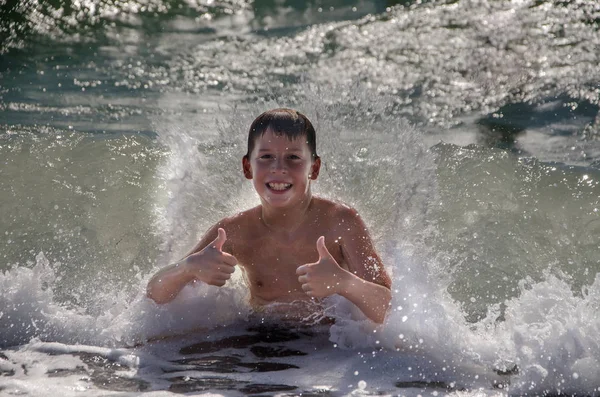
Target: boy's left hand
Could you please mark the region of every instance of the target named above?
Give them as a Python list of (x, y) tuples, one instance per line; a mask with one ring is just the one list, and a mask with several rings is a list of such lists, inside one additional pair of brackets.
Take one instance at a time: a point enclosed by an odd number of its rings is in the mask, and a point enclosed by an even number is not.
[(317, 298), (323, 298), (339, 292), (345, 271), (339, 265), (327, 249), (324, 242), (324, 236), (321, 236), (317, 241), (316, 245), (319, 256), (318, 262), (303, 265), (297, 268), (296, 273), (299, 276), (298, 279), (302, 286), (303, 291), (309, 296)]

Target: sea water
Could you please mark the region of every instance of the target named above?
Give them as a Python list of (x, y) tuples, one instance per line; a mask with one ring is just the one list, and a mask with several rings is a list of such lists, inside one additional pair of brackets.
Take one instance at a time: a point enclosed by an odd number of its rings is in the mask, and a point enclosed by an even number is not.
[[(600, 186), (598, 4), (586, 1), (458, 1), (326, 1), (302, 2), (190, 1), (72, 2), (61, 5), (26, 2), (2, 5), (0, 61), (0, 238), (0, 395), (169, 395), (176, 393), (292, 395), (600, 395), (600, 278)], [(239, 270), (225, 288), (190, 286), (172, 303), (160, 307), (144, 297), (146, 282), (161, 267), (184, 255), (213, 222), (259, 203), (240, 170), (248, 125), (260, 112), (279, 105), (301, 109), (315, 124), (323, 169), (313, 188), (317, 194), (349, 204), (361, 213), (393, 279), (393, 301), (386, 322), (378, 327), (360, 317), (342, 297), (324, 300), (325, 313), (337, 320), (333, 326), (278, 326), (266, 315), (252, 313)], [(299, 351), (307, 355), (256, 355), (276, 340), (278, 351)], [(180, 350), (203, 341), (210, 347), (187, 358)]]

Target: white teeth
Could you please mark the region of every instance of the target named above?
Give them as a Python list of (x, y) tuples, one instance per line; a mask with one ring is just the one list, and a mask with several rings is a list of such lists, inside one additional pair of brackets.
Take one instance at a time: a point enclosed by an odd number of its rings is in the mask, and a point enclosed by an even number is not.
[(268, 185), (271, 189), (276, 190), (284, 190), (289, 188), (290, 186), (291, 188), (291, 184), (287, 183), (268, 183)]

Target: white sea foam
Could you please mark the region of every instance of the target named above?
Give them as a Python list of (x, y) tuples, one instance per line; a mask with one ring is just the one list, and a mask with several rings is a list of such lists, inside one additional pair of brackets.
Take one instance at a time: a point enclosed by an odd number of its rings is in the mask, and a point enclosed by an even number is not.
[[(471, 389), (485, 378), (489, 384), (500, 386), (510, 395), (539, 395), (543, 394), (596, 395), (600, 392), (600, 345), (598, 341), (600, 322), (596, 314), (600, 304), (600, 276), (580, 293), (574, 293), (567, 282), (549, 273), (544, 281), (523, 280), (520, 284), (520, 295), (506, 302), (506, 309), (500, 321), (498, 308), (491, 307), (487, 317), (475, 323), (467, 323), (457, 303), (452, 301), (446, 292), (437, 288), (435, 282), (428, 276), (424, 266), (414, 262), (409, 258), (398, 256), (399, 264), (406, 270), (394, 280), (394, 293), (389, 315), (382, 326), (376, 326), (352, 312), (347, 302), (340, 302), (336, 311), (338, 319), (331, 329), (331, 340), (345, 348), (382, 348), (398, 351), (398, 355), (410, 353), (427, 357), (427, 366), (419, 368), (419, 376), (430, 381), (454, 381)], [(510, 380), (499, 372), (512, 372)]]
[(43, 340), (67, 343), (80, 343), (104, 346), (132, 345), (163, 334), (173, 334), (200, 328), (210, 328), (220, 325), (227, 325), (248, 315), (249, 307), (245, 298), (247, 291), (238, 285), (242, 283), (240, 272), (234, 273), (230, 286), (223, 288), (201, 285), (186, 287), (173, 303), (158, 306), (144, 295), (145, 280), (140, 285), (139, 292), (133, 300), (127, 298), (127, 294), (114, 291), (112, 298), (98, 296), (98, 302), (105, 304), (104, 308), (93, 308), (98, 315), (89, 314), (86, 308), (66, 305), (56, 300), (53, 289), (56, 285), (55, 269), (41, 252), (36, 258), (36, 263), (32, 268), (17, 267), (0, 274), (0, 339), (2, 346), (20, 345), (38, 337)]
[(545, 281), (537, 283), (525, 280), (520, 283), (521, 295), (507, 302), (506, 321), (500, 324), (496, 331), (498, 340), (509, 340), (512, 344), (516, 361), (520, 372), (518, 379), (511, 387), (511, 392), (518, 394), (535, 394), (543, 391), (568, 394), (598, 394), (600, 390), (600, 346), (597, 339), (600, 334), (600, 320), (597, 315), (600, 304), (600, 277), (596, 276), (594, 283), (579, 293), (574, 293), (568, 283), (552, 275), (548, 275)]
[[(426, 265), (397, 252), (392, 307), (384, 325), (377, 326), (362, 317), (343, 298), (333, 298), (326, 302), (338, 322), (330, 329), (330, 340), (340, 348), (359, 351), (384, 349), (389, 366), (384, 370), (403, 380), (412, 376), (429, 381), (453, 382), (467, 388), (502, 385), (510, 395), (556, 393), (597, 395), (600, 387), (600, 346), (597, 341), (600, 334), (600, 322), (596, 315), (600, 302), (600, 277), (582, 291), (573, 291), (567, 280), (548, 273), (543, 281), (523, 280), (518, 296), (507, 301), (502, 317), (498, 307), (490, 307), (488, 317), (474, 323), (467, 323), (460, 308), (428, 273)], [(1, 384), (8, 390), (23, 390), (34, 395), (43, 387), (61, 388), (64, 380), (46, 378), (45, 374), (54, 369), (76, 368), (80, 364), (77, 358), (68, 359), (63, 355), (71, 352), (90, 352), (106, 357), (129, 368), (137, 368), (140, 354), (123, 347), (160, 334), (176, 334), (198, 327), (219, 334), (215, 327), (245, 319), (249, 312), (246, 293), (239, 276), (229, 289), (205, 286), (189, 287), (171, 304), (159, 307), (140, 294), (134, 301), (116, 304), (98, 317), (86, 314), (83, 308), (69, 308), (55, 301), (52, 289), (55, 276), (51, 265), (41, 253), (32, 269), (17, 267), (0, 276), (2, 312), (0, 319), (4, 346), (22, 344), (17, 351), (5, 351), (16, 364), (0, 361), (2, 371), (17, 370), (17, 375)], [(38, 385), (19, 378), (18, 369), (22, 363), (29, 368), (28, 376), (43, 379)], [(518, 373), (508, 378), (495, 374), (494, 369), (507, 370), (517, 365)], [(379, 384), (379, 377), (365, 371), (362, 379), (368, 384)], [(410, 372), (404, 364), (408, 356), (413, 364)], [(169, 365), (159, 363), (151, 360), (154, 366)]]

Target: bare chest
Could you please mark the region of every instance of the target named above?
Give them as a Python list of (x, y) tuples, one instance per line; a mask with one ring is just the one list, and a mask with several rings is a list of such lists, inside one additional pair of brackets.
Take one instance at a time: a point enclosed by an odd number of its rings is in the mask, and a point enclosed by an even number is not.
[[(314, 232), (309, 235), (299, 236), (293, 239), (286, 239), (271, 237), (265, 237), (249, 239), (239, 246), (235, 255), (239, 263), (243, 267), (247, 281), (249, 285), (252, 298), (261, 301), (288, 301), (306, 298), (296, 275), (296, 269), (303, 264), (318, 262), (319, 257), (316, 247), (316, 238)], [(326, 244), (328, 249), (340, 265), (344, 266), (340, 248), (333, 239), (326, 236)]]

